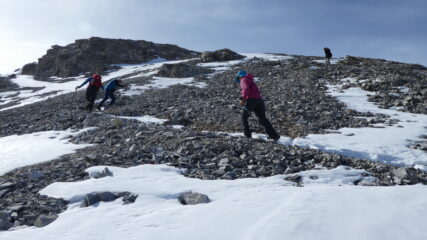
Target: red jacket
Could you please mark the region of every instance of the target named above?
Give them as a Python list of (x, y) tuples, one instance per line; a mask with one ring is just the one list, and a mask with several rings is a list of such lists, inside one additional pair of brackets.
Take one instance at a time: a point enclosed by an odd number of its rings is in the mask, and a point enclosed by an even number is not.
[(248, 74), (246, 76), (240, 80), (241, 95), (244, 100), (255, 98), (256, 99), (262, 98), (258, 87), (254, 81), (253, 76), (254, 75)]
[(89, 86), (95, 86), (99, 88), (103, 88), (103, 85), (100, 78), (98, 78), (90, 77), (86, 79), (79, 87), (81, 87), (88, 83), (89, 83)]

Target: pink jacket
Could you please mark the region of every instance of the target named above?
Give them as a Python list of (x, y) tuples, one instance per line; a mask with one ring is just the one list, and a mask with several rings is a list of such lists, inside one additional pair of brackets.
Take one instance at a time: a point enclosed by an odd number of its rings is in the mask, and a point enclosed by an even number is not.
[(246, 100), (252, 98), (253, 98), (257, 99), (262, 98), (259, 91), (258, 87), (254, 81), (253, 77), (254, 76), (250, 74), (246, 74), (248, 75), (240, 80), (240, 85), (242, 98)]

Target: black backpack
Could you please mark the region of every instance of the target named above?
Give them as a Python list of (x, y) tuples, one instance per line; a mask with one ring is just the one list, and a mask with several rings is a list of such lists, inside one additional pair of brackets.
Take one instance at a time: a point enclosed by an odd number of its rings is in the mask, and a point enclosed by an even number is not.
[(327, 58), (332, 58), (332, 54), (329, 48), (324, 48), (325, 56)]

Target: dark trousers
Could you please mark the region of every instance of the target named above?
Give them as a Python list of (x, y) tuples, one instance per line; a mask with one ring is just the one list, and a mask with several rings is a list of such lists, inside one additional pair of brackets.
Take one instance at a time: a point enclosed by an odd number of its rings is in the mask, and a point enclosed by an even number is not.
[(244, 135), (249, 138), (251, 137), (251, 130), (249, 124), (248, 119), (250, 115), (250, 112), (254, 112), (258, 119), (260, 124), (265, 128), (265, 131), (269, 138), (273, 139), (277, 139), (280, 137), (272, 126), (270, 122), (266, 117), (265, 110), (265, 105), (263, 99), (248, 99), (245, 104), (242, 112), (241, 119), (244, 130)]
[(108, 104), (110, 105), (114, 104), (115, 100), (114, 91), (112, 91), (106, 90), (105, 95), (103, 99), (99, 104), (97, 107), (98, 108), (102, 107), (105, 101), (109, 99), (107, 98), (111, 98), (111, 102)]
[(99, 88), (100, 87), (93, 86), (89, 86), (86, 91), (86, 97), (87, 103), (86, 108), (88, 111), (92, 111), (94, 104), (94, 103), (96, 99)]

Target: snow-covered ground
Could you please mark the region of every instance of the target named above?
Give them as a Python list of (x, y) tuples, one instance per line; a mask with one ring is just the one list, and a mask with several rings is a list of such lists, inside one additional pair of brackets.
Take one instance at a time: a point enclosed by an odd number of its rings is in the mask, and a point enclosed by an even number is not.
[(398, 119), (399, 123), (392, 126), (381, 124), (375, 124), (376, 128), (344, 128), (337, 130), (341, 133), (331, 134), (312, 134), (302, 138), (294, 139), (292, 144), (304, 147), (308, 147), (330, 152), (335, 152), (347, 156), (366, 159), (373, 161), (379, 161), (401, 166), (414, 166), (427, 171), (427, 153), (423, 151), (409, 148), (408, 145), (414, 142), (423, 140), (419, 137), (427, 132), (427, 115), (402, 112), (396, 110), (379, 108), (378, 105), (368, 101), (368, 92), (358, 88), (351, 88), (342, 90), (340, 85), (335, 86), (329, 86), (329, 94), (335, 97), (346, 104), (350, 108), (362, 112), (368, 112), (388, 115), (394, 119)]
[[(285, 145), (292, 145), (317, 149), (324, 151), (337, 153), (346, 156), (382, 162), (398, 166), (412, 166), (427, 171), (427, 153), (421, 150), (413, 149), (409, 147), (409, 145), (422, 140), (421, 135), (427, 135), (427, 115), (403, 112), (392, 109), (381, 109), (375, 104), (368, 101), (367, 95), (371, 93), (358, 88), (351, 88), (342, 90), (342, 85), (329, 85), (329, 94), (345, 104), (351, 109), (361, 112), (370, 112), (376, 114), (384, 114), (389, 116), (393, 119), (400, 120), (397, 124), (390, 126), (386, 124), (374, 124), (375, 128), (371, 127), (367, 128), (343, 128), (328, 134), (311, 134), (305, 137), (292, 139), (286, 136), (281, 136), (279, 143)], [(253, 138), (263, 139), (267, 139), (266, 135), (262, 134), (253, 134)], [(243, 133), (228, 133), (233, 136), (243, 136)], [(355, 79), (344, 79), (344, 82), (355, 81)]]
[(249, 53), (239, 53), (240, 55), (245, 56), (245, 58), (238, 60), (225, 61), (219, 62), (199, 63), (198, 66), (207, 67), (219, 72), (224, 71), (231, 70), (233, 66), (237, 65), (250, 60), (254, 58), (256, 58), (267, 61), (280, 61), (293, 59), (295, 57), (289, 56), (277, 55), (273, 54), (269, 54)]
[[(35, 80), (33, 76), (29, 75), (24, 75), (18, 74), (17, 77), (11, 80), (15, 84), (22, 88), (39, 88), (35, 90), (28, 90), (12, 91), (0, 93), (0, 106), (15, 101), (19, 102), (12, 106), (0, 109), (1, 111), (26, 105), (45, 100), (49, 98), (75, 91), (75, 87), (80, 85), (86, 78), (83, 76), (72, 78), (69, 81), (61, 83), (62, 78), (53, 78), (58, 82), (50, 82)], [(149, 76), (156, 73), (156, 69), (162, 66), (163, 64), (168, 63), (172, 64), (182, 62), (189, 61), (192, 59), (185, 60), (167, 61), (164, 59), (159, 58), (145, 63), (120, 65), (121, 69), (110, 73), (103, 77), (103, 82), (116, 78), (132, 74), (138, 74), (132, 77), (141, 76)]]
[(38, 132), (30, 134), (18, 135), (13, 135), (0, 138), (0, 176), (17, 168), (48, 161), (55, 159), (63, 155), (73, 153), (78, 149), (90, 146), (89, 144), (74, 144), (69, 142), (66, 137), (79, 134), (85, 131), (91, 130), (89, 128), (77, 132), (65, 131), (52, 131)]
[[(427, 187), (420, 185), (401, 187), (358, 187), (347, 184), (360, 177), (363, 171), (341, 167), (337, 169), (313, 171), (304, 174), (308, 176), (318, 176), (317, 180), (304, 182), (304, 187), (295, 187), (293, 183), (282, 180), (283, 176), (255, 179), (223, 180), (208, 181), (183, 177), (178, 169), (162, 165), (143, 165), (126, 169), (109, 167), (115, 176), (70, 183), (55, 183), (42, 190), (41, 194), (68, 199), (72, 202), (68, 210), (61, 214), (55, 222), (43, 228), (29, 228), (0, 233), (0, 237), (7, 239), (43, 239), (47, 240), (60, 239), (64, 240), (73, 239), (198, 239), (257, 239), (323, 239), (327, 240), (358, 239), (370, 240), (387, 239), (406, 239), (419, 240), (427, 238), (427, 233), (424, 228), (427, 211)], [(80, 208), (78, 202), (84, 194), (95, 191), (129, 191), (140, 195), (134, 204), (123, 205), (120, 199), (113, 202), (103, 203), (86, 208)], [(188, 191), (198, 192), (208, 195), (211, 203), (183, 207), (177, 200), (177, 194)], [(103, 166), (88, 169), (90, 171), (101, 170)]]
[[(326, 64), (326, 59), (321, 59), (323, 60), (313, 60), (313, 62), (324, 64)], [(330, 59), (330, 64), (336, 64), (342, 59)]]
[(112, 116), (115, 117), (125, 119), (130, 119), (140, 121), (140, 122), (151, 123), (161, 124), (167, 121), (166, 119), (161, 119), (150, 116), (140, 116), (136, 117), (122, 116)]

